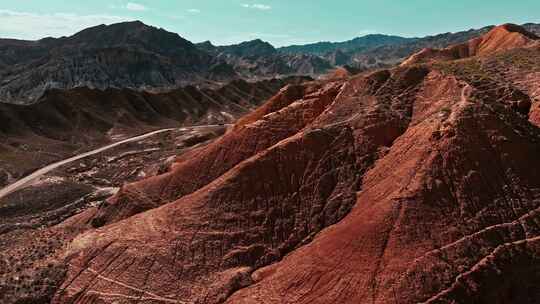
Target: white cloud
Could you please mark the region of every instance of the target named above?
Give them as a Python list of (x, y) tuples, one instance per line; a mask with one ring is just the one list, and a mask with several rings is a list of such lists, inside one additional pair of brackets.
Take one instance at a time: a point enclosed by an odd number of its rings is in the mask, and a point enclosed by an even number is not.
[(147, 10), (147, 7), (143, 5), (136, 3), (134, 3), (130, 2), (126, 4), (126, 9), (130, 10), (131, 11), (143, 11)]
[(129, 20), (129, 18), (109, 15), (80, 15), (69, 13), (39, 14), (0, 9), (0, 36), (1, 37), (24, 39), (38, 39), (51, 36), (56, 37), (71, 35), (85, 28), (101, 24), (110, 24)]
[(270, 10), (272, 7), (270, 5), (260, 4), (242, 4), (241, 6), (245, 8), (255, 9), (262, 10)]
[(186, 10), (190, 13), (197, 14), (201, 12), (201, 10), (193, 8), (191, 9)]

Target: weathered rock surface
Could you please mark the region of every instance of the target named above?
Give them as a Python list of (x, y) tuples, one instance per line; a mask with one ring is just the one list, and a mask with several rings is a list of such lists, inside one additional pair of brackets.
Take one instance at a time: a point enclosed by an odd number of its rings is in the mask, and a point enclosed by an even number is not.
[(124, 187), (119, 194), (92, 217), (99, 228), (82, 234), (73, 241), (67, 254), (69, 266), (65, 281), (55, 297), (53, 303), (119, 302), (240, 303), (408, 303), (533, 302), (537, 300), (539, 242), (540, 172), (540, 129), (528, 121), (530, 96), (523, 79), (532, 76), (535, 68), (519, 66), (520, 78), (476, 78), (498, 66), (517, 70), (516, 59), (526, 53), (539, 55), (540, 49), (530, 48), (463, 61), (385, 70), (344, 80), (315, 82), (286, 88), (259, 109), (238, 122), (234, 129), (213, 144), (180, 157), (168, 174)]
[(206, 89), (189, 86), (162, 93), (141, 92), (125, 89), (94, 90), (86, 88), (48, 91), (39, 102), (29, 105), (0, 104), (0, 166), (16, 178), (48, 163), (65, 158), (75, 152), (106, 143), (119, 138), (143, 133), (152, 129), (203, 124), (229, 123), (251, 110), (276, 93), (284, 84), (301, 82), (309, 79), (304, 77), (291, 77), (255, 82), (237, 80), (215, 89)]
[(234, 72), (238, 75), (245, 78), (250, 78), (273, 77), (277, 75), (288, 75), (292, 74), (299, 75), (310, 75), (314, 76), (322, 74), (329, 70), (333, 67), (330, 62), (314, 54), (291, 54), (279, 52), (270, 44), (258, 39), (237, 44), (225, 46), (215, 46), (209, 41), (204, 42), (197, 45), (200, 49), (209, 53), (219, 60), (225, 62), (234, 69)]
[(26, 104), (35, 102), (49, 89), (70, 89), (78, 87), (85, 87), (101, 89), (114, 88), (149, 89), (168, 89), (188, 84), (198, 77), (205, 76), (213, 60), (211, 56), (198, 50), (192, 43), (175, 34), (143, 24), (141, 21), (114, 24), (109, 26), (102, 25), (86, 29), (72, 36), (55, 39), (49, 38), (31, 42), (23, 41), (19, 43), (0, 41), (0, 49), (8, 54), (9, 63), (0, 71), (0, 102), (19, 103)]
[(69, 232), (69, 244), (57, 250), (52, 259), (66, 275), (56, 279), (52, 303), (464, 303), (534, 303), (539, 301), (540, 229), (540, 132), (536, 118), (540, 46), (528, 46), (459, 60), (407, 66), (356, 75), (351, 78), (322, 80), (286, 87), (257, 110), (243, 117), (219, 140), (179, 156), (165, 174), (125, 186), (105, 204), (76, 215), (54, 229)]
[(451, 46), (442, 50), (436, 49), (426, 48), (419, 52), (413, 55), (402, 63), (402, 65), (409, 65), (436, 61), (460, 59), (480, 55), (488, 55), (494, 53), (526, 46), (531, 44), (540, 39), (538, 36), (528, 31), (524, 28), (520, 26), (512, 24), (505, 24), (494, 28), (486, 34), (480, 37), (475, 38), (465, 43)]
[[(362, 69), (385, 68), (399, 64), (414, 54), (425, 48), (434, 49), (442, 49), (454, 45), (461, 44), (481, 36), (492, 30), (495, 26), (488, 26), (480, 29), (473, 29), (452, 33), (446, 33), (418, 38), (407, 38), (379, 35), (368, 35), (348, 41), (335, 43), (327, 42), (322, 42), (313, 44), (301, 45), (279, 48), (278, 51), (288, 54), (303, 54), (316, 55), (320, 56), (331, 63), (338, 66), (347, 65)], [(528, 23), (523, 25), (526, 30), (540, 36), (540, 24)]]

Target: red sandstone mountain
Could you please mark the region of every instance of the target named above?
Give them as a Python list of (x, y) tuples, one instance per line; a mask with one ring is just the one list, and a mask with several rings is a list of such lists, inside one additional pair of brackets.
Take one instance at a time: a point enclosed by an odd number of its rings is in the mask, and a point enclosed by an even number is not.
[[(538, 65), (538, 60), (526, 65), (521, 61), (540, 57), (540, 47), (507, 51), (503, 56), (481, 56), (464, 61), (384, 70), (343, 80), (315, 82), (285, 88), (261, 108), (238, 122), (234, 129), (212, 144), (179, 158), (168, 174), (124, 187), (118, 196), (98, 209), (90, 209), (64, 225), (74, 228), (91, 219), (101, 228), (81, 234), (70, 245), (67, 253), (68, 272), (52, 303), (134, 303), (138, 301), (182, 303), (472, 303), (531, 303), (538, 300), (540, 237), (540, 159), (540, 129), (528, 121), (530, 106), (537, 107), (532, 92), (539, 89), (538, 81), (529, 81)], [(478, 77), (489, 72), (492, 78)], [(494, 72), (501, 68), (509, 73)]]
[[(457, 60), (405, 66), (339, 79), (323, 80), (288, 86), (256, 110), (240, 119), (230, 131), (214, 142), (178, 157), (167, 173), (122, 188), (116, 196), (98, 207), (90, 208), (58, 226), (45, 230), (43, 238), (53, 235), (67, 243), (37, 263), (15, 273), (31, 274), (48, 262), (56, 275), (47, 284), (55, 287), (52, 303), (403, 303), (534, 303), (540, 301), (540, 158), (540, 99), (540, 45), (533, 45)], [(37, 280), (27, 279), (38, 290), (46, 289)]]
[(481, 55), (486, 55), (506, 50), (522, 47), (529, 45), (539, 39), (539, 37), (520, 26), (512, 24), (505, 24), (494, 28), (486, 34), (480, 37), (469, 40), (468, 42), (456, 45), (443, 49), (434, 49), (426, 48), (407, 59), (402, 65), (407, 65), (427, 62), (458, 59)]

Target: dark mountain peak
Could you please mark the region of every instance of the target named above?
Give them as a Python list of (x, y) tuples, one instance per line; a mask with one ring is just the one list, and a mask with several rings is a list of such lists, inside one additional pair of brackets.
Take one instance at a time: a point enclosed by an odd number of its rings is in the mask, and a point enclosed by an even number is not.
[(538, 39), (539, 37), (535, 34), (529, 31), (524, 27), (519, 25), (510, 23), (507, 23), (496, 27), (491, 31), (503, 31), (509, 33), (518, 33), (530, 39)]
[(270, 43), (266, 42), (259, 38), (250, 40), (240, 43), (241, 44), (268, 44)]
[(110, 24), (109, 25), (103, 24), (98, 25), (87, 28), (82, 30), (74, 35), (75, 36), (79, 35), (80, 34), (92, 32), (96, 31), (111, 30), (131, 30), (135, 29), (149, 27), (147, 28), (152, 28), (152, 26), (147, 25), (142, 22), (138, 20), (134, 20), (136, 21), (129, 21)]
[(94, 50), (120, 49), (132, 52), (138, 51), (163, 55), (174, 59), (178, 58), (184, 61), (190, 61), (183, 59), (190, 58), (202, 58), (206, 55), (198, 50), (194, 44), (175, 33), (159, 28), (147, 25), (139, 21), (132, 21), (105, 25), (100, 25), (86, 29), (66, 38), (61, 38), (59, 43), (55, 44), (62, 50), (60, 51), (64, 53)]
[(219, 52), (218, 49), (218, 47), (212, 44), (211, 41), (208, 40), (203, 42), (197, 43), (195, 45), (198, 49), (206, 52), (210, 54), (215, 55)]
[(261, 47), (273, 50), (275, 50), (275, 48), (269, 43), (260, 39), (255, 39), (253, 40), (247, 41), (237, 44), (237, 46), (242, 47)]
[[(36, 47), (20, 49), (10, 47), (4, 51), (0, 48), (0, 54), (3, 58), (3, 64), (11, 67), (0, 74), (4, 81), (0, 89), (0, 102), (30, 103), (39, 99), (49, 89), (69, 89), (82, 86), (104, 89), (111, 87), (139, 88), (168, 88), (191, 82), (205, 74), (212, 60), (210, 55), (197, 49), (195, 45), (176, 34), (157, 27), (149, 26), (139, 21), (133, 21), (106, 25), (98, 25), (79, 32), (72, 36), (38, 41)], [(40, 63), (39, 67), (35, 65), (37, 59)]]
[(365, 35), (357, 37), (345, 42), (356, 41), (366, 40), (370, 40), (379, 39), (377, 40), (386, 39), (384, 40), (393, 39), (404, 39), (404, 37), (394, 35), (378, 34), (369, 34)]
[(121, 23), (117, 23), (120, 24), (122, 24), (134, 26), (138, 26), (151, 27), (147, 25), (146, 24), (139, 20), (135, 20), (133, 21), (129, 21)]
[(196, 44), (197, 46), (208, 47), (217, 47), (209, 40), (207, 40)]
[(237, 44), (219, 47), (220, 51), (226, 54), (231, 55), (242, 57), (247, 56), (269, 56), (274, 54), (278, 51), (269, 43), (260, 39), (255, 39), (253, 40), (247, 41)]
[(125, 22), (108, 25), (100, 25), (83, 30), (68, 38), (69, 41), (76, 42), (83, 42), (103, 47), (107, 47), (124, 44), (131, 44), (140, 42), (149, 44), (153, 43), (166, 44), (170, 47), (182, 45), (183, 46), (192, 45), (191, 43), (175, 33), (169, 32), (161, 28), (146, 25), (140, 21), (132, 21), (130, 22)]
[(123, 30), (121, 31), (126, 31), (134, 28), (132, 24), (134, 22), (123, 22), (121, 23), (112, 24), (110, 25), (102, 24), (86, 28), (78, 32), (71, 36), (67, 37), (69, 39), (87, 39), (94, 36), (107, 32), (116, 31)]

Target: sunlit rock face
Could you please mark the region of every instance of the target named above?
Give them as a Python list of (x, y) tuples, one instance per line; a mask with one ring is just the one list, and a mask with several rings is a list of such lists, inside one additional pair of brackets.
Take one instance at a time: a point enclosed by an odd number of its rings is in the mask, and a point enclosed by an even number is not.
[[(438, 62), (286, 87), (256, 111), (242, 119), (221, 138), (207, 146), (177, 158), (169, 173), (126, 186), (91, 216), (97, 228), (77, 236), (66, 251), (67, 275), (54, 298), (53, 303), (100, 301), (104, 303), (145, 301), (201, 303), (410, 303), (414, 302), (447, 303), (532, 301), (538, 297), (533, 291), (539, 280), (537, 266), (540, 249), (539, 211), (540, 201), (540, 165), (537, 154), (540, 149), (540, 130), (529, 120), (535, 104), (533, 96), (535, 61), (523, 65), (524, 58), (538, 58), (540, 49), (531, 46), (454, 62)], [(503, 68), (507, 73), (494, 73)]]

